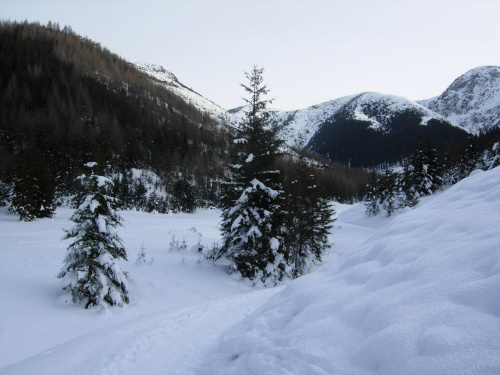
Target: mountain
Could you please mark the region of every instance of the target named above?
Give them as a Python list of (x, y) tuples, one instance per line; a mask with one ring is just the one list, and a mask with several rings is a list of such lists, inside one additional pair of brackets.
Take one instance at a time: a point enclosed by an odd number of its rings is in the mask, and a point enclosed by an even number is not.
[(370, 167), (388, 162), (393, 163), (412, 153), (422, 138), (429, 136), (436, 147), (443, 147), (451, 142), (459, 142), (465, 139), (467, 134), (464, 130), (451, 124), (445, 117), (403, 97), (367, 92), (330, 101), (301, 110), (281, 112), (277, 113), (277, 124), (284, 128), (283, 132), (289, 144), (307, 148), (334, 161), (358, 167)]
[(278, 122), (285, 125), (288, 137), (292, 137), (294, 145), (307, 146), (311, 140), (323, 124), (333, 117), (337, 117), (341, 114), (343, 118), (350, 118), (354, 120), (370, 123), (369, 128), (386, 133), (390, 131), (392, 121), (398, 113), (407, 112), (413, 112), (422, 118), (422, 125), (427, 125), (428, 120), (435, 119), (441, 121), (447, 121), (444, 117), (427, 109), (420, 105), (405, 98), (391, 95), (387, 95), (371, 92), (366, 92), (356, 95), (347, 96), (312, 106), (302, 110), (288, 111), (281, 111), (277, 113)]
[[(122, 172), (134, 168), (148, 169), (158, 173), (166, 185), (172, 185), (183, 176), (190, 179), (201, 190), (207, 191), (213, 187), (211, 182), (223, 177), (228, 144), (225, 132), (220, 130), (217, 122), (176, 93), (175, 84), (165, 87), (152, 81), (151, 77), (95, 42), (67, 30), (35, 24), (0, 22), (0, 53), (2, 64), (0, 72), (0, 181), (10, 184), (20, 178), (31, 180), (35, 178), (46, 180), (57, 189), (57, 193), (67, 194), (72, 188), (80, 167), (91, 160)], [(178, 82), (171, 76), (171, 82)]]
[[(478, 67), (460, 77), (439, 97), (415, 102), (402, 97), (369, 92), (344, 97), (299, 110), (285, 111), (276, 110), (275, 125), (282, 128), (281, 135), (289, 146), (308, 149), (331, 160), (359, 167), (370, 167), (388, 162), (397, 162), (414, 151), (419, 141), (428, 135), (436, 148), (443, 148), (454, 143), (460, 143), (465, 140), (467, 133), (476, 133), (496, 127), (500, 122), (500, 67)], [(228, 111), (179, 82), (175, 75), (160, 66), (146, 63), (136, 63), (136, 67), (157, 82), (175, 93), (202, 112), (219, 123), (234, 126), (241, 120), (245, 106)]]
[[(290, 146), (308, 149), (331, 160), (355, 166), (369, 167), (387, 162), (397, 162), (414, 151), (419, 141), (428, 135), (437, 148), (444, 148), (450, 144), (462, 142), (467, 136), (466, 132), (478, 134), (480, 130), (488, 130), (500, 125), (500, 67), (487, 66), (474, 69), (459, 77), (440, 97), (415, 102), (402, 97), (369, 92), (344, 97), (299, 110), (285, 111), (276, 110), (275, 125), (282, 128), (281, 135)], [(228, 111), (179, 82), (175, 75), (160, 66), (146, 63), (138, 63), (134, 65), (154, 80), (176, 93), (186, 101), (221, 124), (236, 125), (243, 115), (244, 107), (235, 108)]]
[(223, 108), (180, 82), (175, 75), (161, 66), (142, 62), (133, 64), (138, 70), (148, 75), (153, 81), (162, 85), (180, 97), (203, 113), (208, 114), (211, 118), (215, 120), (220, 124), (225, 124), (231, 121), (231, 115)]
[(444, 116), (451, 122), (464, 128), (471, 133), (477, 134), (481, 131), (487, 131), (500, 126), (500, 66), (483, 66), (472, 69), (458, 78), (439, 96), (431, 99), (424, 100), (417, 102), (429, 109)]

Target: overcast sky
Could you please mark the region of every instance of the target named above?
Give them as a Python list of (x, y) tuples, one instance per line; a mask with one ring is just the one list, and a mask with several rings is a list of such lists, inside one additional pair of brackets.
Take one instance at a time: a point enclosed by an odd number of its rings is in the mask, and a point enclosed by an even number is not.
[(0, 17), (4, 20), (54, 22), (72, 27), (75, 32), (96, 41), (130, 62), (147, 62), (157, 64), (174, 73), (182, 83), (227, 109), (242, 105), (241, 97), (245, 95), (239, 84), (245, 82), (244, 74), (254, 63), (265, 67), (265, 81), (276, 99), (273, 106), (279, 109), (298, 109), (348, 95), (371, 91), (402, 96), (416, 100), (440, 95), (453, 80), (470, 69), (481, 65), (500, 65), (500, 0), (231, 0), (144, 0), (138, 1), (116, 0), (0, 0)]

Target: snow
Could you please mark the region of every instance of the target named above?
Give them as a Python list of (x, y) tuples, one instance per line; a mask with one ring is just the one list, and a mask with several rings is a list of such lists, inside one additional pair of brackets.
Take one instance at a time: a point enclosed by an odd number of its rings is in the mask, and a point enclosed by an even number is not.
[(60, 240), (74, 210), (59, 207), (54, 218), (25, 223), (0, 207), (0, 374), (252, 374), (499, 374), (500, 369), (500, 235), (498, 228), (500, 205), (500, 171), (498, 167), (486, 172), (476, 172), (447, 191), (423, 199), (417, 208), (392, 217), (366, 217), (362, 203), (351, 205), (335, 204), (337, 218), (331, 236), (334, 246), (324, 258), (324, 264), (308, 275), (277, 288), (252, 288), (204, 260), (197, 250), (168, 250), (172, 238), (188, 242), (187, 249), (195, 249), (198, 242), (207, 247), (221, 240), (218, 226), (220, 211), (200, 210), (195, 214), (155, 215), (132, 211), (120, 213), (126, 227), (117, 229), (131, 260), (144, 249), (148, 263), (120, 262), (120, 266), (128, 275), (131, 303), (123, 307), (85, 310), (67, 300), (56, 277), (69, 242)]
[(276, 121), (280, 124), (286, 124), (282, 137), (289, 145), (302, 147), (306, 146), (317, 132), (322, 124), (336, 115), (345, 112), (350, 113), (353, 119), (371, 123), (370, 128), (379, 131), (384, 132), (388, 131), (387, 125), (395, 114), (409, 110), (419, 114), (422, 118), (421, 124), (426, 126), (430, 119), (435, 119), (446, 121), (445, 117), (429, 109), (418, 103), (402, 97), (372, 92), (365, 92), (360, 94), (348, 96), (312, 106), (308, 108), (294, 111), (278, 111)]
[(500, 111), (500, 66), (482, 66), (470, 70), (455, 80), (440, 96), (430, 99), (417, 101), (422, 105), (442, 115), (447, 117), (450, 122), (462, 127), (469, 132), (477, 135), (480, 131), (489, 130), (500, 125), (499, 117)]
[(216, 120), (220, 123), (230, 123), (233, 119), (231, 115), (224, 109), (210, 100), (181, 83), (174, 74), (166, 70), (162, 66), (141, 62), (134, 64), (136, 68), (150, 76), (153, 80), (167, 88), (179, 96), (188, 103), (193, 105), (201, 111), (206, 113)]

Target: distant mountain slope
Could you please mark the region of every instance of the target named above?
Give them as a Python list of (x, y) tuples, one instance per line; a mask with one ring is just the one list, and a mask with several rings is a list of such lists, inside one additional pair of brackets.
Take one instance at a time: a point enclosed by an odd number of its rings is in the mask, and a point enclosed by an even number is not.
[[(369, 92), (348, 96), (312, 106), (304, 109), (288, 111), (276, 111), (275, 124), (283, 129), (281, 135), (289, 146), (305, 147), (332, 160), (355, 166), (369, 167), (387, 162), (395, 162), (412, 153), (422, 138), (428, 135), (438, 149), (451, 143), (463, 141), (466, 137), (466, 132), (477, 133), (481, 130), (488, 130), (500, 124), (500, 68), (491, 66), (473, 69), (457, 79), (441, 96), (431, 99), (414, 102), (402, 97)], [(236, 108), (228, 111), (179, 82), (175, 75), (156, 65), (139, 63), (135, 67), (147, 74), (156, 82), (160, 83), (221, 124), (235, 125), (242, 119), (244, 107)]]
[(428, 135), (437, 147), (443, 147), (450, 142), (464, 140), (467, 134), (464, 130), (451, 124), (446, 118), (416, 103), (401, 97), (370, 92), (344, 97), (297, 111), (277, 112), (277, 124), (284, 127), (283, 134), (289, 144), (307, 148), (334, 161), (357, 167), (369, 167), (388, 162), (393, 163), (412, 153), (421, 139)]
[(422, 125), (426, 125), (429, 120), (434, 119), (441, 121), (447, 121), (444, 117), (416, 103), (401, 97), (370, 92), (344, 97), (309, 107), (303, 110), (278, 112), (277, 121), (286, 126), (287, 141), (300, 146), (307, 146), (325, 122), (331, 122), (332, 118), (341, 116), (343, 118), (370, 123), (369, 128), (384, 133), (390, 132), (392, 122), (401, 112), (411, 112), (420, 117)]
[(449, 121), (462, 127), (472, 133), (477, 134), (482, 130), (489, 130), (500, 125), (500, 66), (482, 66), (471, 70), (456, 79), (440, 96), (430, 99), (419, 101), (420, 104), (446, 117)]
[(134, 64), (137, 69), (151, 77), (156, 82), (161, 84), (182, 98), (188, 103), (192, 105), (202, 112), (207, 114), (221, 124), (230, 122), (231, 116), (225, 109), (188, 87), (181, 83), (174, 74), (168, 71), (161, 66), (144, 62)]

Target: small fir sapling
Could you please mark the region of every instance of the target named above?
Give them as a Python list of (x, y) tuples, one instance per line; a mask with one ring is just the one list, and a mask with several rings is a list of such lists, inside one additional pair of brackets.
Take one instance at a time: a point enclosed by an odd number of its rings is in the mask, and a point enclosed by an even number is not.
[(114, 229), (121, 225), (122, 219), (115, 211), (117, 199), (107, 194), (111, 191), (112, 181), (105, 177), (97, 175), (92, 171), (98, 163), (87, 163), (88, 173), (78, 177), (82, 184), (82, 192), (76, 198), (79, 206), (70, 219), (76, 224), (70, 229), (65, 231), (64, 240), (73, 240), (67, 250), (63, 265), (57, 277), (64, 279), (67, 283), (63, 290), (70, 293), (74, 302), (83, 302), (86, 308), (94, 306), (116, 305), (121, 306), (129, 302), (129, 293), (127, 283), (127, 274), (120, 269), (117, 261), (121, 259), (127, 260), (127, 255), (121, 239)]

